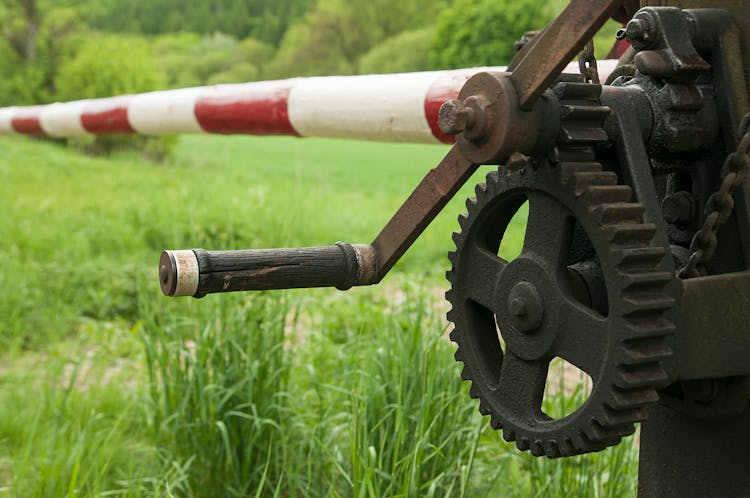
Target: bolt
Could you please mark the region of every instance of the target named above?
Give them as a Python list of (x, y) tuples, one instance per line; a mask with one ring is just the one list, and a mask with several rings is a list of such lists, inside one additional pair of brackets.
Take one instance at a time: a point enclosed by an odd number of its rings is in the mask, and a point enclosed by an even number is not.
[(474, 109), (463, 102), (456, 100), (447, 100), (441, 107), (439, 111), (438, 120), (440, 129), (447, 135), (457, 135), (470, 128), (474, 125), (476, 118)]
[(694, 207), (695, 203), (691, 194), (685, 191), (679, 191), (667, 196), (663, 199), (661, 207), (664, 220), (671, 224), (686, 224), (693, 220), (694, 212)]
[(510, 306), (510, 310), (511, 314), (517, 317), (522, 317), (526, 315), (528, 311), (527, 306), (525, 300), (520, 298), (516, 298), (511, 301)]
[(625, 29), (625, 34), (629, 40), (646, 41), (649, 39), (650, 35), (649, 28), (649, 24), (647, 20), (642, 18), (636, 18), (628, 22)]

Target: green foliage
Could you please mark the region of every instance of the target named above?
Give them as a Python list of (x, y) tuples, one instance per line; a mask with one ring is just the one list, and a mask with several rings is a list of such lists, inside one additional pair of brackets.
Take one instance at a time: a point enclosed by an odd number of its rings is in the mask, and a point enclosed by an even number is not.
[(91, 26), (106, 31), (148, 34), (160, 34), (173, 32), (186, 31), (207, 35), (217, 31), (229, 34), (237, 38), (254, 38), (275, 45), (279, 42), (290, 23), (304, 14), (308, 8), (310, 0), (149, 0), (84, 0), (80, 3), (86, 12), (85, 17)]
[(54, 80), (64, 54), (69, 47), (71, 37), (81, 31), (82, 27), (76, 11), (66, 6), (52, 5), (45, 1), (5, 1), (0, 6), (0, 23), (3, 27), (0, 46), (0, 105), (23, 105), (45, 103), (54, 100), (55, 89)]
[(362, 56), (359, 61), (359, 72), (364, 73), (393, 73), (430, 70), (428, 57), (431, 44), (434, 34), (434, 29), (428, 27), (416, 30), (406, 31), (387, 39)]
[[(86, 98), (97, 98), (156, 90), (165, 86), (166, 76), (153, 55), (148, 44), (142, 39), (128, 36), (105, 34), (88, 35), (86, 42), (79, 45), (77, 49), (61, 67), (55, 79), (56, 97), (62, 100), (78, 100)], [(142, 151), (144, 156), (158, 160), (165, 160), (174, 144), (174, 138), (160, 138), (136, 136), (87, 136), (68, 140), (71, 146), (86, 152), (96, 154), (109, 154), (113, 150), (120, 148), (134, 148)], [(109, 54), (105, 58), (101, 54)]]
[(490, 65), (503, 65), (509, 63), (515, 53), (513, 42), (519, 39), (526, 31), (542, 29), (556, 14), (549, 6), (535, 0), (457, 0), (451, 7), (443, 11), (438, 19), (430, 55), (430, 62), (436, 68), (444, 69)]
[(86, 98), (96, 98), (155, 90), (163, 87), (165, 83), (165, 75), (160, 69), (156, 59), (151, 55), (148, 44), (139, 38), (116, 35), (89, 35), (87, 40), (61, 68), (55, 79), (58, 98), (62, 100), (76, 100)]
[(284, 318), (288, 312), (283, 301), (263, 298), (244, 303), (236, 299), (222, 300), (214, 310), (210, 323), (195, 322), (178, 325), (167, 319), (165, 325), (155, 313), (147, 318), (159, 321), (147, 323), (142, 333), (147, 356), (155, 439), (160, 449), (165, 466), (184, 469), (184, 479), (173, 488), (183, 496), (248, 496), (263, 488), (264, 481), (275, 483), (284, 475), (288, 449), (284, 448), (291, 423), (290, 397), (288, 392), (292, 350), (285, 347)]

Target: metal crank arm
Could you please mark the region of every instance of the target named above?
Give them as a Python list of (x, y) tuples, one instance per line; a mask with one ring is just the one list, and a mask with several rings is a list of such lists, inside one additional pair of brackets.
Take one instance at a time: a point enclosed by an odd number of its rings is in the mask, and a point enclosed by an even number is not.
[(436, 168), (431, 169), (370, 245), (339, 242), (330, 246), (298, 248), (222, 251), (206, 251), (202, 249), (163, 251), (159, 264), (159, 277), (163, 295), (200, 297), (211, 293), (258, 290), (318, 287), (335, 287), (343, 291), (351, 287), (379, 283), (398, 260), (479, 166), (464, 157), (455, 145)]

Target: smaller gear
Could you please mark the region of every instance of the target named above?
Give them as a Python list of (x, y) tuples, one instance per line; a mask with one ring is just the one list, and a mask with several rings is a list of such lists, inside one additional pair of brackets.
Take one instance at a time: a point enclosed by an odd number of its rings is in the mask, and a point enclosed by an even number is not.
[[(445, 296), (453, 306), (447, 317), (455, 325), (450, 337), (458, 346), (455, 358), (464, 363), (463, 377), (471, 381), (471, 395), (480, 399), (480, 412), (491, 417), (492, 428), (502, 429), (506, 440), (515, 440), (519, 449), (552, 458), (600, 450), (633, 432), (635, 423), (645, 418), (643, 407), (658, 400), (655, 387), (667, 377), (659, 364), (672, 353), (666, 341), (675, 326), (664, 316), (674, 302), (662, 289), (674, 276), (656, 269), (666, 249), (652, 245), (655, 227), (643, 222), (643, 206), (631, 201), (631, 187), (618, 185), (616, 175), (592, 161), (551, 163), (545, 159), (512, 173), (502, 168), (488, 175), (485, 183), (476, 187), (476, 197), (467, 201), (468, 213), (460, 217), (461, 232), (454, 234), (457, 249), (450, 254), (452, 269), (446, 275), (452, 286)], [(594, 383), (589, 398), (578, 410), (558, 420), (547, 416), (541, 408), (549, 362), (559, 356), (587, 373)], [(503, 235), (516, 211), (528, 200), (529, 210), (523, 252), (510, 262), (496, 255)], [(575, 252), (576, 232), (584, 232), (590, 245), (586, 261)], [(600, 278), (606, 297), (586, 295), (593, 290), (585, 281)], [(571, 278), (580, 268), (597, 267), (588, 277)]]

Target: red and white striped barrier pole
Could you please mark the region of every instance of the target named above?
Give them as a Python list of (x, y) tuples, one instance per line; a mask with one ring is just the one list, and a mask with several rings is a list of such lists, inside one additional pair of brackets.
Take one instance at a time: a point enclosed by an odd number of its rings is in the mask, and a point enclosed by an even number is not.
[[(454, 139), (439, 131), (438, 112), (441, 105), (447, 100), (456, 98), (464, 82), (476, 73), (484, 71), (504, 71), (505, 67), (483, 67), (457, 70), (376, 75), (316, 77), (179, 89), (36, 106), (0, 108), (0, 133), (16, 133), (41, 136), (64, 137), (89, 134), (135, 133), (149, 135), (188, 133), (309, 136), (397, 142), (451, 143)], [(614, 69), (617, 60), (603, 60), (598, 63), (599, 73), (603, 79)], [(578, 73), (578, 65), (574, 62), (565, 70)]]

